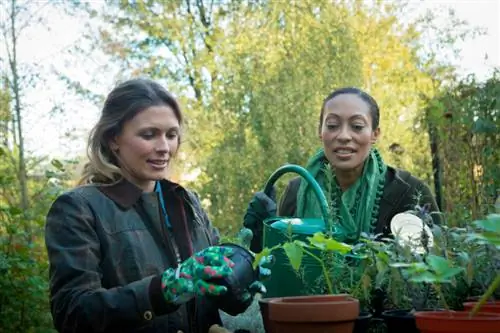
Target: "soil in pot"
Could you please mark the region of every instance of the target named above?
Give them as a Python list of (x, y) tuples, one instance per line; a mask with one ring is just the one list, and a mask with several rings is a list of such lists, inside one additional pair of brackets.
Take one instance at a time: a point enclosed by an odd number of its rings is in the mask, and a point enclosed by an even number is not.
[(372, 317), (372, 313), (361, 311), (357, 319), (355, 321), (353, 333), (367, 333), (369, 330)]
[(314, 296), (283, 297), (269, 301), (269, 322), (272, 327), (273, 333), (328, 333), (332, 332), (339, 333), (352, 333), (354, 328), (354, 324), (359, 315), (359, 301), (348, 295), (318, 295)]
[(404, 310), (395, 310), (383, 311), (382, 315), (387, 327), (387, 333), (399, 333), (403, 332), (408, 333), (419, 333), (415, 322), (415, 318), (413, 314), (410, 310)]
[(469, 313), (464, 311), (451, 312), (449, 311), (440, 311), (432, 312), (417, 312), (414, 314), (417, 326), (421, 333), (500, 333), (500, 314), (480, 313), (471, 318)]
[[(500, 315), (500, 301), (489, 301), (482, 305), (480, 309), (479, 310), (480, 313), (499, 313)], [(466, 302), (462, 304), (464, 305), (464, 311), (469, 312), (473, 309), (477, 302)]]

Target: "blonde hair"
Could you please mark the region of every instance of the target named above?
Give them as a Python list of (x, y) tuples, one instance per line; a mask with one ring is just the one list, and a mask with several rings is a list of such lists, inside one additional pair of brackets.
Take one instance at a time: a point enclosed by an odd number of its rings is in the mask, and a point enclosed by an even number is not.
[(83, 169), (78, 185), (91, 184), (91, 183), (110, 184), (118, 182), (123, 176), (121, 169), (118, 165), (116, 156), (109, 146), (109, 142), (120, 133), (125, 123), (137, 115), (141, 111), (153, 106), (164, 105), (169, 106), (173, 111), (180, 125), (182, 126), (183, 116), (179, 106), (174, 97), (159, 84), (152, 80), (143, 78), (136, 78), (121, 83), (112, 90), (107, 97), (102, 110), (100, 118), (89, 134), (87, 146), (87, 154), (88, 160)]

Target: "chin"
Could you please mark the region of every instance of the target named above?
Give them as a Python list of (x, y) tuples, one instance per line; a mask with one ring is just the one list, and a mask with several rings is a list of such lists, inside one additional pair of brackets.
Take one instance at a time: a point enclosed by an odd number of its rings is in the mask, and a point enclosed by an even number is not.
[(165, 171), (161, 172), (150, 172), (145, 176), (152, 181), (162, 180), (163, 179), (167, 178), (167, 172)]
[(361, 164), (362, 166), (362, 162), (352, 160), (346, 161), (341, 161), (334, 159), (329, 161), (332, 167), (337, 170), (344, 171), (349, 171), (357, 169)]

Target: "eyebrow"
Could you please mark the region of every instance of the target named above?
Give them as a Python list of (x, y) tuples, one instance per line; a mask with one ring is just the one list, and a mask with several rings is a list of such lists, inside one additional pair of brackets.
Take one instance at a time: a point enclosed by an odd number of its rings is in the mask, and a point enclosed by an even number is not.
[[(146, 126), (139, 129), (139, 131), (145, 131), (150, 130), (156, 131), (160, 131), (164, 130), (156, 126), (152, 125), (150, 126)], [(179, 131), (180, 129), (180, 127), (176, 125), (173, 126), (166, 129), (166, 132), (175, 131), (173, 130)]]
[[(352, 116), (347, 119), (350, 120), (360, 119), (366, 122), (366, 118), (361, 114), (356, 114)], [(337, 114), (330, 113), (326, 116), (325, 121), (329, 119), (330, 118), (338, 118), (336, 119), (342, 118), (337, 115)]]

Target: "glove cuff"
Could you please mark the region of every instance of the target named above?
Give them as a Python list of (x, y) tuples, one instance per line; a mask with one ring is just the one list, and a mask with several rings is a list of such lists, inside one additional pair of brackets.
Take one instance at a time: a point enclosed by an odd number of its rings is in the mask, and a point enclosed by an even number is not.
[(153, 277), (149, 286), (149, 295), (150, 301), (153, 311), (157, 316), (171, 313), (175, 311), (179, 308), (179, 305), (172, 303), (167, 302), (164, 297), (161, 285), (161, 276), (160, 275)]

